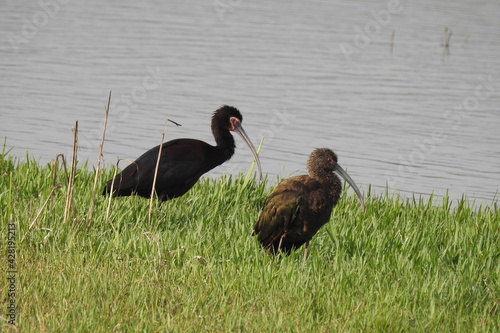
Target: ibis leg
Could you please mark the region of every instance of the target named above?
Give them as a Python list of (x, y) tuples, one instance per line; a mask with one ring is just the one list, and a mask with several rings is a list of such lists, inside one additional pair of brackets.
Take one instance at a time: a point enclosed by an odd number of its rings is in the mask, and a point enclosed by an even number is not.
[(286, 233), (285, 233), (280, 237), (280, 241), (278, 245), (277, 253), (279, 253), (281, 249), (283, 239), (286, 235)]

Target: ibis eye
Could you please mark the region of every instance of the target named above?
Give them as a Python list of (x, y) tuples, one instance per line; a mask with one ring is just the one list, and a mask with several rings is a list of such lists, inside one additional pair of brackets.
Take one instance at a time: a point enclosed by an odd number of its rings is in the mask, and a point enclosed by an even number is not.
[(237, 118), (233, 117), (231, 117), (230, 120), (230, 128), (228, 128), (232, 131), (236, 129), (234, 128), (238, 128), (240, 126), (240, 122)]
[(328, 158), (327, 160), (331, 165), (333, 163), (333, 159), (332, 158)]

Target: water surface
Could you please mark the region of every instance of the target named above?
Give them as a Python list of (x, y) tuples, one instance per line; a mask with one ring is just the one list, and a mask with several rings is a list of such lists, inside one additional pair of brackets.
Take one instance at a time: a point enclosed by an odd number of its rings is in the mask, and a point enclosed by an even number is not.
[[(500, 3), (494, 0), (441, 2), (425, 1), (402, 1), (389, 13), (387, 1), (238, 1), (220, 0), (136, 2), (127, 0), (112, 4), (98, 1), (47, 1), (45, 8), (38, 1), (3, 1), (0, 17), (1, 44), (0, 51), (0, 137), (6, 137), (12, 155), (22, 157), (26, 151), (45, 164), (59, 153), (70, 154), (72, 141), (71, 125), (78, 119), (80, 134), (79, 159), (96, 163), (108, 90), (112, 90), (112, 100), (107, 138), (104, 149), (106, 164), (114, 164), (118, 158), (134, 159), (160, 141), (165, 119), (170, 118), (184, 125), (179, 128), (168, 124), (166, 138), (191, 137), (214, 143), (209, 129), (211, 113), (222, 104), (234, 105), (242, 111), (244, 127), (256, 146), (265, 136), (261, 157), (264, 171), (272, 177), (304, 173), (307, 156), (315, 147), (330, 147), (338, 153), (339, 161), (364, 191), (370, 183), (376, 192), (396, 190), (403, 196), (449, 193), (456, 200), (465, 194), (473, 201), (488, 204), (498, 201), (500, 158), (499, 144), (500, 106)], [(232, 160), (211, 172), (211, 176), (245, 171), (252, 158), (240, 139), (236, 138), (238, 149)], [(444, 46), (445, 28), (452, 32), (448, 52)]]

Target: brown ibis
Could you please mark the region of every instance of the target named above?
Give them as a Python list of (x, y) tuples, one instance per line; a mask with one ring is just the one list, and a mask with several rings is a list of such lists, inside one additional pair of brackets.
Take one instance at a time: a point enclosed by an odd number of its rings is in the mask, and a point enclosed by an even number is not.
[[(212, 169), (228, 160), (233, 156), (235, 149), (235, 141), (230, 131), (238, 133), (247, 144), (254, 156), (258, 169), (260, 180), (262, 175), (260, 162), (256, 151), (242, 126), (242, 115), (235, 107), (224, 105), (213, 113), (211, 124), (211, 129), (216, 143), (216, 147), (199, 140), (187, 138), (176, 139), (163, 143), (155, 187), (155, 191), (160, 202), (181, 196), (191, 189), (201, 176)], [(151, 194), (160, 145), (158, 145), (145, 153), (125, 168), (111, 180), (107, 181), (103, 194), (113, 192), (112, 196), (122, 196), (137, 195), (149, 198)]]
[(316, 149), (311, 153), (307, 163), (308, 175), (300, 175), (283, 180), (266, 199), (264, 206), (254, 227), (254, 234), (263, 247), (272, 253), (276, 254), (280, 252), (287, 254), (305, 244), (304, 258), (306, 255), (309, 242), (322, 226), (330, 220), (332, 210), (341, 196), (342, 184), (335, 172), (344, 178), (357, 194), (363, 212), (364, 208), (364, 203), (361, 193), (352, 179), (339, 165), (337, 155), (329, 149), (325, 148)]

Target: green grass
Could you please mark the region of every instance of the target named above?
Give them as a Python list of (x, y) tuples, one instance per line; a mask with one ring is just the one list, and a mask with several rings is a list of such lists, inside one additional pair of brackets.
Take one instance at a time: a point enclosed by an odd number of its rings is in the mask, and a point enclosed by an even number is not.
[[(396, 196), (366, 194), (367, 211), (363, 214), (352, 192), (343, 197), (333, 212), (331, 220), (312, 240), (308, 260), (302, 261), (302, 249), (287, 257), (273, 258), (261, 249), (251, 232), (264, 201), (271, 188), (254, 180), (245, 183), (244, 176), (204, 179), (184, 196), (155, 207), (151, 222), (148, 218), (149, 200), (136, 197), (113, 198), (110, 216), (106, 222), (107, 198), (99, 195), (96, 200), (91, 227), (86, 228), (86, 219), (94, 176), (84, 164), (77, 169), (74, 194), (75, 214), (70, 221), (63, 223), (67, 181), (60, 170), (56, 181), (62, 185), (47, 202), (52, 189), (52, 165), (42, 166), (29, 158), (19, 163), (3, 153), (0, 159), (1, 271), (7, 266), (8, 223), (16, 225), (16, 279), (17, 327), (7, 323), (8, 285), (5, 272), (0, 281), (1, 331), (42, 332), (400, 332), (499, 332), (500, 210), (495, 206), (472, 207), (464, 199), (450, 207), (450, 201), (401, 199)], [(114, 172), (111, 168), (101, 174), (99, 192)], [(45, 207), (31, 229), (31, 225), (46, 201)]]

